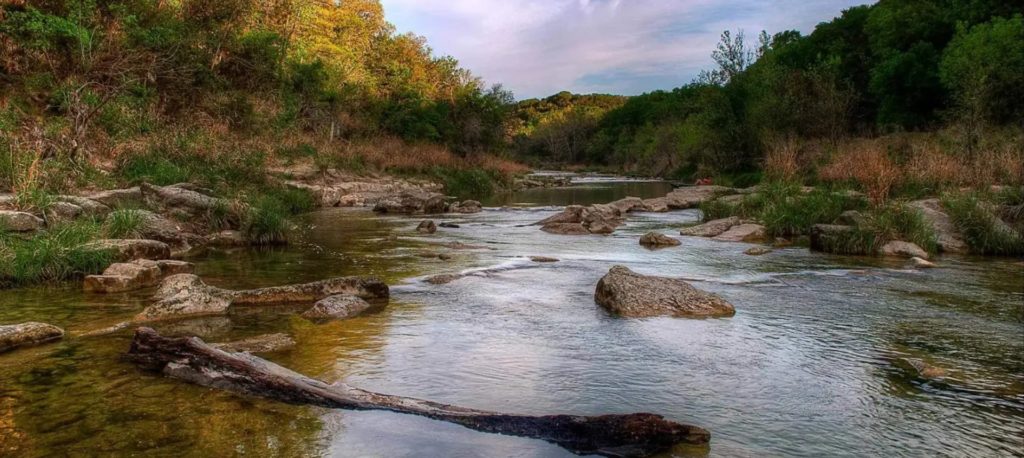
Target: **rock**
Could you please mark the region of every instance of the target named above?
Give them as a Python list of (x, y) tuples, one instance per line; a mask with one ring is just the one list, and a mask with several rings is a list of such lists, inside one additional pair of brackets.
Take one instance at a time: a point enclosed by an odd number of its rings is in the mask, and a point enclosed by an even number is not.
[(936, 236), (938, 248), (941, 252), (948, 253), (965, 253), (970, 250), (962, 235), (953, 223), (950, 217), (944, 210), (939, 199), (934, 198), (910, 202), (908, 205), (919, 210), (925, 222), (929, 224)]
[(556, 258), (551, 257), (539, 256), (532, 256), (531, 255), (530, 260), (537, 263), (551, 263), (560, 262), (560, 260)]
[(924, 259), (930, 258), (927, 252), (915, 244), (901, 241), (891, 241), (879, 248), (879, 254), (885, 256), (912, 258), (916, 257)]
[(447, 222), (443, 222), (438, 225), (438, 226), (442, 228), (460, 228), (460, 225), (458, 224)]
[(170, 247), (165, 243), (156, 240), (138, 239), (103, 239), (88, 243), (82, 248), (100, 251), (108, 251), (112, 253), (115, 261), (124, 262), (140, 259), (158, 260), (170, 258)]
[(437, 231), (437, 227), (432, 220), (424, 220), (417, 226), (416, 231), (420, 233), (428, 234), (432, 234)]
[(793, 246), (794, 242), (791, 240), (786, 238), (776, 237), (772, 242), (772, 246), (776, 248), (783, 248)]
[(28, 322), (24, 323), (11, 325), (0, 325), (0, 353), (12, 350), (21, 347), (35, 345), (61, 339), (64, 335), (63, 329), (48, 324), (35, 322)]
[(453, 242), (443, 243), (439, 245), (441, 246), (456, 250), (493, 250), (493, 248), (481, 245), (474, 245), (456, 241), (457, 242)]
[(462, 275), (454, 274), (441, 274), (426, 278), (425, 282), (435, 285), (442, 285), (450, 283), (454, 281), (463, 277)]
[(618, 210), (620, 214), (623, 214), (631, 212), (639, 212), (646, 211), (647, 208), (642, 199), (635, 197), (628, 197), (606, 204)]
[(669, 209), (666, 198), (662, 197), (663, 198), (658, 198), (644, 199), (643, 203), (645, 211), (650, 212), (668, 212)]
[(639, 243), (643, 246), (650, 248), (668, 247), (681, 245), (680, 241), (657, 232), (648, 232), (640, 238)]
[(0, 232), (6, 231), (13, 232), (33, 232), (43, 228), (45, 223), (42, 219), (29, 213), (17, 211), (0, 210)]
[(209, 236), (206, 238), (206, 243), (211, 246), (225, 248), (250, 246), (250, 242), (246, 238), (240, 231), (230, 230), (225, 230)]
[(381, 198), (373, 208), (375, 212), (381, 213), (404, 214), (431, 213), (443, 213), (445, 200), (443, 195), (436, 193), (421, 191), (407, 191), (397, 195), (393, 195)]
[(549, 223), (542, 226), (541, 230), (548, 233), (562, 235), (587, 235), (591, 234), (589, 230), (580, 223)]
[(769, 248), (765, 247), (752, 247), (745, 251), (744, 254), (752, 256), (761, 256), (772, 252), (773, 250)]
[(715, 237), (724, 233), (734, 226), (741, 224), (741, 218), (733, 216), (726, 218), (714, 220), (695, 226), (685, 228), (680, 231), (680, 235), (688, 236)]
[(315, 302), (331, 296), (342, 294), (352, 295), (368, 300), (385, 300), (389, 298), (389, 290), (386, 284), (373, 277), (341, 277), (303, 284), (235, 291), (208, 286), (195, 275), (181, 274), (165, 278), (153, 298), (155, 303), (136, 316), (136, 321), (149, 321), (190, 316), (223, 315), (232, 305), (258, 305)]
[(202, 214), (218, 208), (230, 208), (227, 201), (206, 195), (191, 189), (186, 185), (158, 186), (143, 184), (140, 188), (141, 193), (148, 202), (158, 205), (166, 209), (179, 209), (191, 214)]
[(453, 204), (450, 210), (455, 213), (469, 214), (478, 213), (482, 211), (482, 205), (480, 202), (473, 200), (466, 200), (460, 203)]
[(912, 257), (911, 260), (913, 263), (915, 268), (921, 269), (925, 269), (934, 268), (938, 266), (934, 263), (919, 257)]
[(447, 261), (453, 259), (453, 256), (449, 254), (443, 253), (437, 255), (437, 258), (443, 261)]
[(85, 197), (65, 195), (61, 195), (56, 198), (57, 201), (69, 203), (80, 207), (85, 215), (100, 217), (106, 216), (111, 210), (109, 206), (94, 200)]
[(575, 205), (569, 206), (559, 213), (534, 224), (542, 226), (542, 230), (549, 233), (565, 235), (610, 234), (623, 222), (620, 211), (616, 208), (609, 205), (598, 204), (586, 207)]
[(694, 186), (678, 188), (669, 193), (665, 198), (667, 207), (671, 209), (686, 209), (695, 208), (705, 201), (724, 194), (734, 193), (735, 189), (720, 186), (708, 185), (703, 186)]
[(849, 210), (844, 212), (835, 220), (835, 224), (841, 225), (854, 226), (862, 226), (866, 221), (866, 219), (861, 212), (854, 210)]
[(660, 316), (695, 317), (725, 317), (735, 315), (735, 308), (717, 295), (698, 290), (681, 279), (640, 275), (623, 266), (614, 266), (598, 283), (595, 294), (595, 301), (613, 315), (632, 318)]
[(139, 225), (136, 231), (136, 235), (142, 238), (160, 241), (175, 246), (187, 245), (190, 237), (184, 234), (181, 225), (162, 216), (146, 210), (126, 209), (124, 210), (117, 210), (110, 213), (107, 218), (108, 221), (123, 214), (130, 213), (134, 214), (139, 221)]
[(85, 213), (85, 210), (81, 207), (75, 204), (63, 201), (55, 201), (47, 208), (45, 212), (47, 220), (51, 223), (58, 222), (68, 222), (76, 219)]
[(314, 321), (329, 320), (336, 320), (345, 319), (357, 316), (371, 307), (369, 303), (359, 297), (348, 295), (336, 295), (325, 298), (319, 301), (310, 309), (302, 314), (303, 317)]
[(133, 188), (110, 190), (104, 191), (87, 196), (88, 199), (99, 203), (109, 208), (117, 208), (127, 206), (133, 206), (143, 201), (143, 195), (140, 187), (131, 187)]
[(812, 227), (810, 238), (810, 249), (816, 251), (820, 251), (831, 252), (848, 233), (854, 230), (853, 226), (839, 225), (817, 224)]
[(194, 265), (183, 261), (167, 260), (154, 261), (148, 260), (137, 260), (129, 263), (117, 263), (110, 266), (100, 275), (90, 275), (85, 278), (83, 287), (86, 292), (101, 293), (116, 293), (130, 291), (155, 286), (165, 277), (181, 274), (189, 274), (194, 272)]
[(931, 379), (941, 378), (946, 376), (947, 372), (945, 369), (931, 365), (919, 359), (909, 358), (904, 358), (904, 361), (912, 367), (916, 371), (918, 376), (922, 378)]
[(283, 333), (278, 333), (252, 337), (237, 341), (225, 343), (211, 344), (212, 347), (228, 352), (235, 353), (267, 353), (289, 349), (295, 346), (297, 342), (288, 335)]
[(711, 240), (727, 242), (744, 242), (751, 243), (764, 241), (768, 235), (765, 227), (759, 224), (747, 224), (742, 224), (732, 227), (727, 231), (719, 235), (712, 238)]

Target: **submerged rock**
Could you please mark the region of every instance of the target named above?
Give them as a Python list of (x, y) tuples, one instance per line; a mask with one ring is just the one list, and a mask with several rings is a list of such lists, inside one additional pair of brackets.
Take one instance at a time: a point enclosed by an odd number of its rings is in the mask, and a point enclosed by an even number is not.
[(727, 242), (743, 242), (752, 243), (764, 241), (768, 235), (765, 227), (761, 225), (748, 223), (734, 226), (728, 230), (721, 234), (712, 238), (713, 240)]
[(319, 301), (310, 309), (302, 314), (303, 317), (314, 321), (331, 320), (340, 320), (354, 317), (371, 308), (371, 304), (358, 297), (350, 295), (334, 295)]
[(430, 284), (437, 285), (442, 285), (450, 283), (463, 277), (463, 275), (455, 274), (441, 274), (426, 278), (424, 281)]
[(717, 295), (698, 290), (681, 279), (640, 275), (623, 266), (615, 266), (598, 282), (595, 293), (595, 301), (613, 315), (628, 317), (674, 316), (681, 317), (725, 317), (735, 315), (735, 310), (733, 306)]
[(588, 235), (592, 233), (581, 223), (549, 223), (542, 226), (541, 230), (548, 233), (560, 235)]
[(438, 225), (438, 226), (442, 228), (457, 228), (455, 229), (462, 227), (458, 224), (449, 222), (443, 222)]
[(639, 241), (640, 245), (650, 248), (657, 248), (682, 245), (680, 241), (657, 232), (648, 232), (641, 237)]
[(744, 254), (752, 256), (760, 256), (771, 253), (773, 250), (769, 248), (765, 247), (752, 247), (743, 252)]
[(155, 303), (136, 316), (136, 321), (147, 321), (189, 316), (217, 315), (224, 314), (232, 305), (259, 305), (315, 302), (334, 295), (352, 295), (368, 300), (385, 300), (389, 298), (388, 286), (375, 277), (341, 277), (302, 284), (234, 291), (208, 286), (197, 276), (188, 274), (172, 275), (164, 279), (154, 297)]
[(8, 231), (9, 232), (34, 232), (44, 227), (44, 220), (32, 214), (18, 211), (0, 210), (0, 232)]
[(156, 240), (140, 239), (103, 239), (87, 243), (83, 248), (98, 251), (108, 251), (113, 255), (116, 261), (125, 262), (140, 259), (158, 260), (170, 258), (171, 254), (170, 247), (165, 243)]
[(684, 228), (680, 231), (680, 234), (686, 236), (713, 237), (720, 235), (724, 233), (734, 226), (741, 224), (741, 218), (733, 216), (726, 218), (714, 220), (695, 226)]
[(543, 256), (530, 256), (530, 260), (537, 263), (551, 263), (560, 262), (560, 260), (556, 258)]
[(930, 364), (920, 359), (912, 358), (904, 358), (903, 361), (907, 363), (916, 373), (917, 376), (927, 379), (933, 379), (942, 378), (947, 375), (947, 371), (944, 369)]
[(228, 352), (235, 353), (265, 353), (279, 351), (294, 347), (296, 343), (292, 337), (283, 333), (277, 333), (252, 337), (237, 341), (225, 343), (211, 344), (212, 347)]
[(921, 269), (925, 269), (934, 268), (938, 266), (934, 263), (919, 257), (912, 257), (911, 260), (915, 268)]
[(223, 248), (242, 247), (251, 245), (250, 241), (246, 239), (245, 235), (242, 232), (233, 230), (225, 230), (208, 236), (205, 243), (210, 246)]
[(420, 233), (427, 234), (432, 234), (437, 231), (437, 227), (433, 220), (424, 220), (417, 226), (416, 231)]
[(916, 257), (923, 259), (928, 259), (929, 255), (927, 252), (915, 244), (909, 242), (899, 241), (891, 241), (879, 248), (879, 254), (885, 256), (912, 258)]
[(58, 327), (44, 323), (34, 322), (27, 322), (25, 323), (10, 325), (0, 325), (0, 353), (12, 350), (21, 347), (35, 345), (61, 339), (64, 335), (64, 330)]

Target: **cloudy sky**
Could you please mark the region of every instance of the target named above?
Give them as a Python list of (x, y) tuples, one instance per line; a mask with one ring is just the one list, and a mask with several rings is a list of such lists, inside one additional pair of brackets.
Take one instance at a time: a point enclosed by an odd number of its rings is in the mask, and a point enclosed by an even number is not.
[(632, 95), (656, 89), (669, 89), (689, 82), (701, 69), (711, 67), (710, 54), (722, 31), (742, 29), (753, 44), (759, 31), (777, 32), (794, 28), (809, 33), (817, 23), (831, 19), (850, 6), (869, 3), (869, 0), (382, 0), (388, 18), (402, 32), (411, 31), (426, 37), (436, 53), (452, 55), (477, 75), (491, 83), (498, 82), (513, 90), (519, 99), (549, 95), (562, 90), (584, 93), (601, 92)]

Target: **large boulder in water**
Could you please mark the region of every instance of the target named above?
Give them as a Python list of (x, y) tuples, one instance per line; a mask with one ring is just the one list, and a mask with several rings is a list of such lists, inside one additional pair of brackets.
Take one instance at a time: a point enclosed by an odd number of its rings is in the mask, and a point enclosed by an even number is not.
[(445, 198), (442, 194), (423, 191), (407, 191), (402, 193), (381, 198), (374, 207), (374, 211), (379, 213), (398, 214), (422, 214), (443, 213), (446, 207)]
[(567, 235), (610, 234), (623, 223), (622, 214), (618, 209), (609, 205), (599, 204), (585, 207), (577, 205), (568, 206), (560, 213), (540, 221), (534, 224), (542, 226), (542, 230), (549, 233)]
[(891, 241), (879, 248), (879, 254), (885, 256), (911, 258), (919, 258), (927, 260), (929, 256), (927, 252), (917, 245), (909, 242), (899, 241)]
[(471, 200), (466, 200), (459, 203), (452, 204), (449, 210), (454, 213), (469, 214), (477, 213), (481, 212), (483, 208), (481, 203), (479, 201)]
[(84, 281), (84, 288), (85, 292), (104, 293), (114, 293), (125, 292), (155, 286), (159, 283), (161, 279), (169, 276), (181, 274), (191, 274), (194, 270), (194, 265), (185, 261), (169, 260), (152, 261), (148, 260), (136, 260), (128, 263), (116, 263), (110, 266), (100, 275), (88, 275)]
[(660, 248), (680, 245), (682, 243), (678, 240), (670, 237), (658, 232), (649, 232), (642, 236), (639, 241), (640, 245), (650, 248)]
[(680, 279), (640, 275), (623, 266), (614, 266), (598, 283), (595, 294), (595, 301), (613, 315), (633, 318), (659, 316), (694, 317), (727, 317), (735, 314), (735, 308), (719, 296), (699, 290)]
[(60, 339), (64, 336), (64, 331), (60, 328), (49, 324), (34, 322), (28, 322), (14, 325), (0, 325), (0, 353), (20, 347), (40, 344)]
[(319, 301), (310, 309), (301, 315), (305, 318), (314, 321), (341, 320), (354, 317), (371, 308), (371, 304), (364, 300), (358, 297), (350, 295), (334, 295)]

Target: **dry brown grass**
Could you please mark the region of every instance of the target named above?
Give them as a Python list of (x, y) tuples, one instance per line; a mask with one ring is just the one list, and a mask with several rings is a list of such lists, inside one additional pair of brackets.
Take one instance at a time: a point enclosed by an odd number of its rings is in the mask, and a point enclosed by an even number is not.
[(786, 138), (788, 139), (772, 141), (764, 162), (764, 169), (768, 178), (781, 181), (792, 182), (799, 178), (803, 171), (800, 162), (800, 152), (801, 144), (796, 140), (792, 138)]
[(887, 199), (892, 189), (902, 178), (903, 173), (876, 140), (854, 140), (840, 144), (831, 161), (820, 170), (820, 176), (824, 181), (847, 182), (856, 182), (874, 203), (882, 203)]

